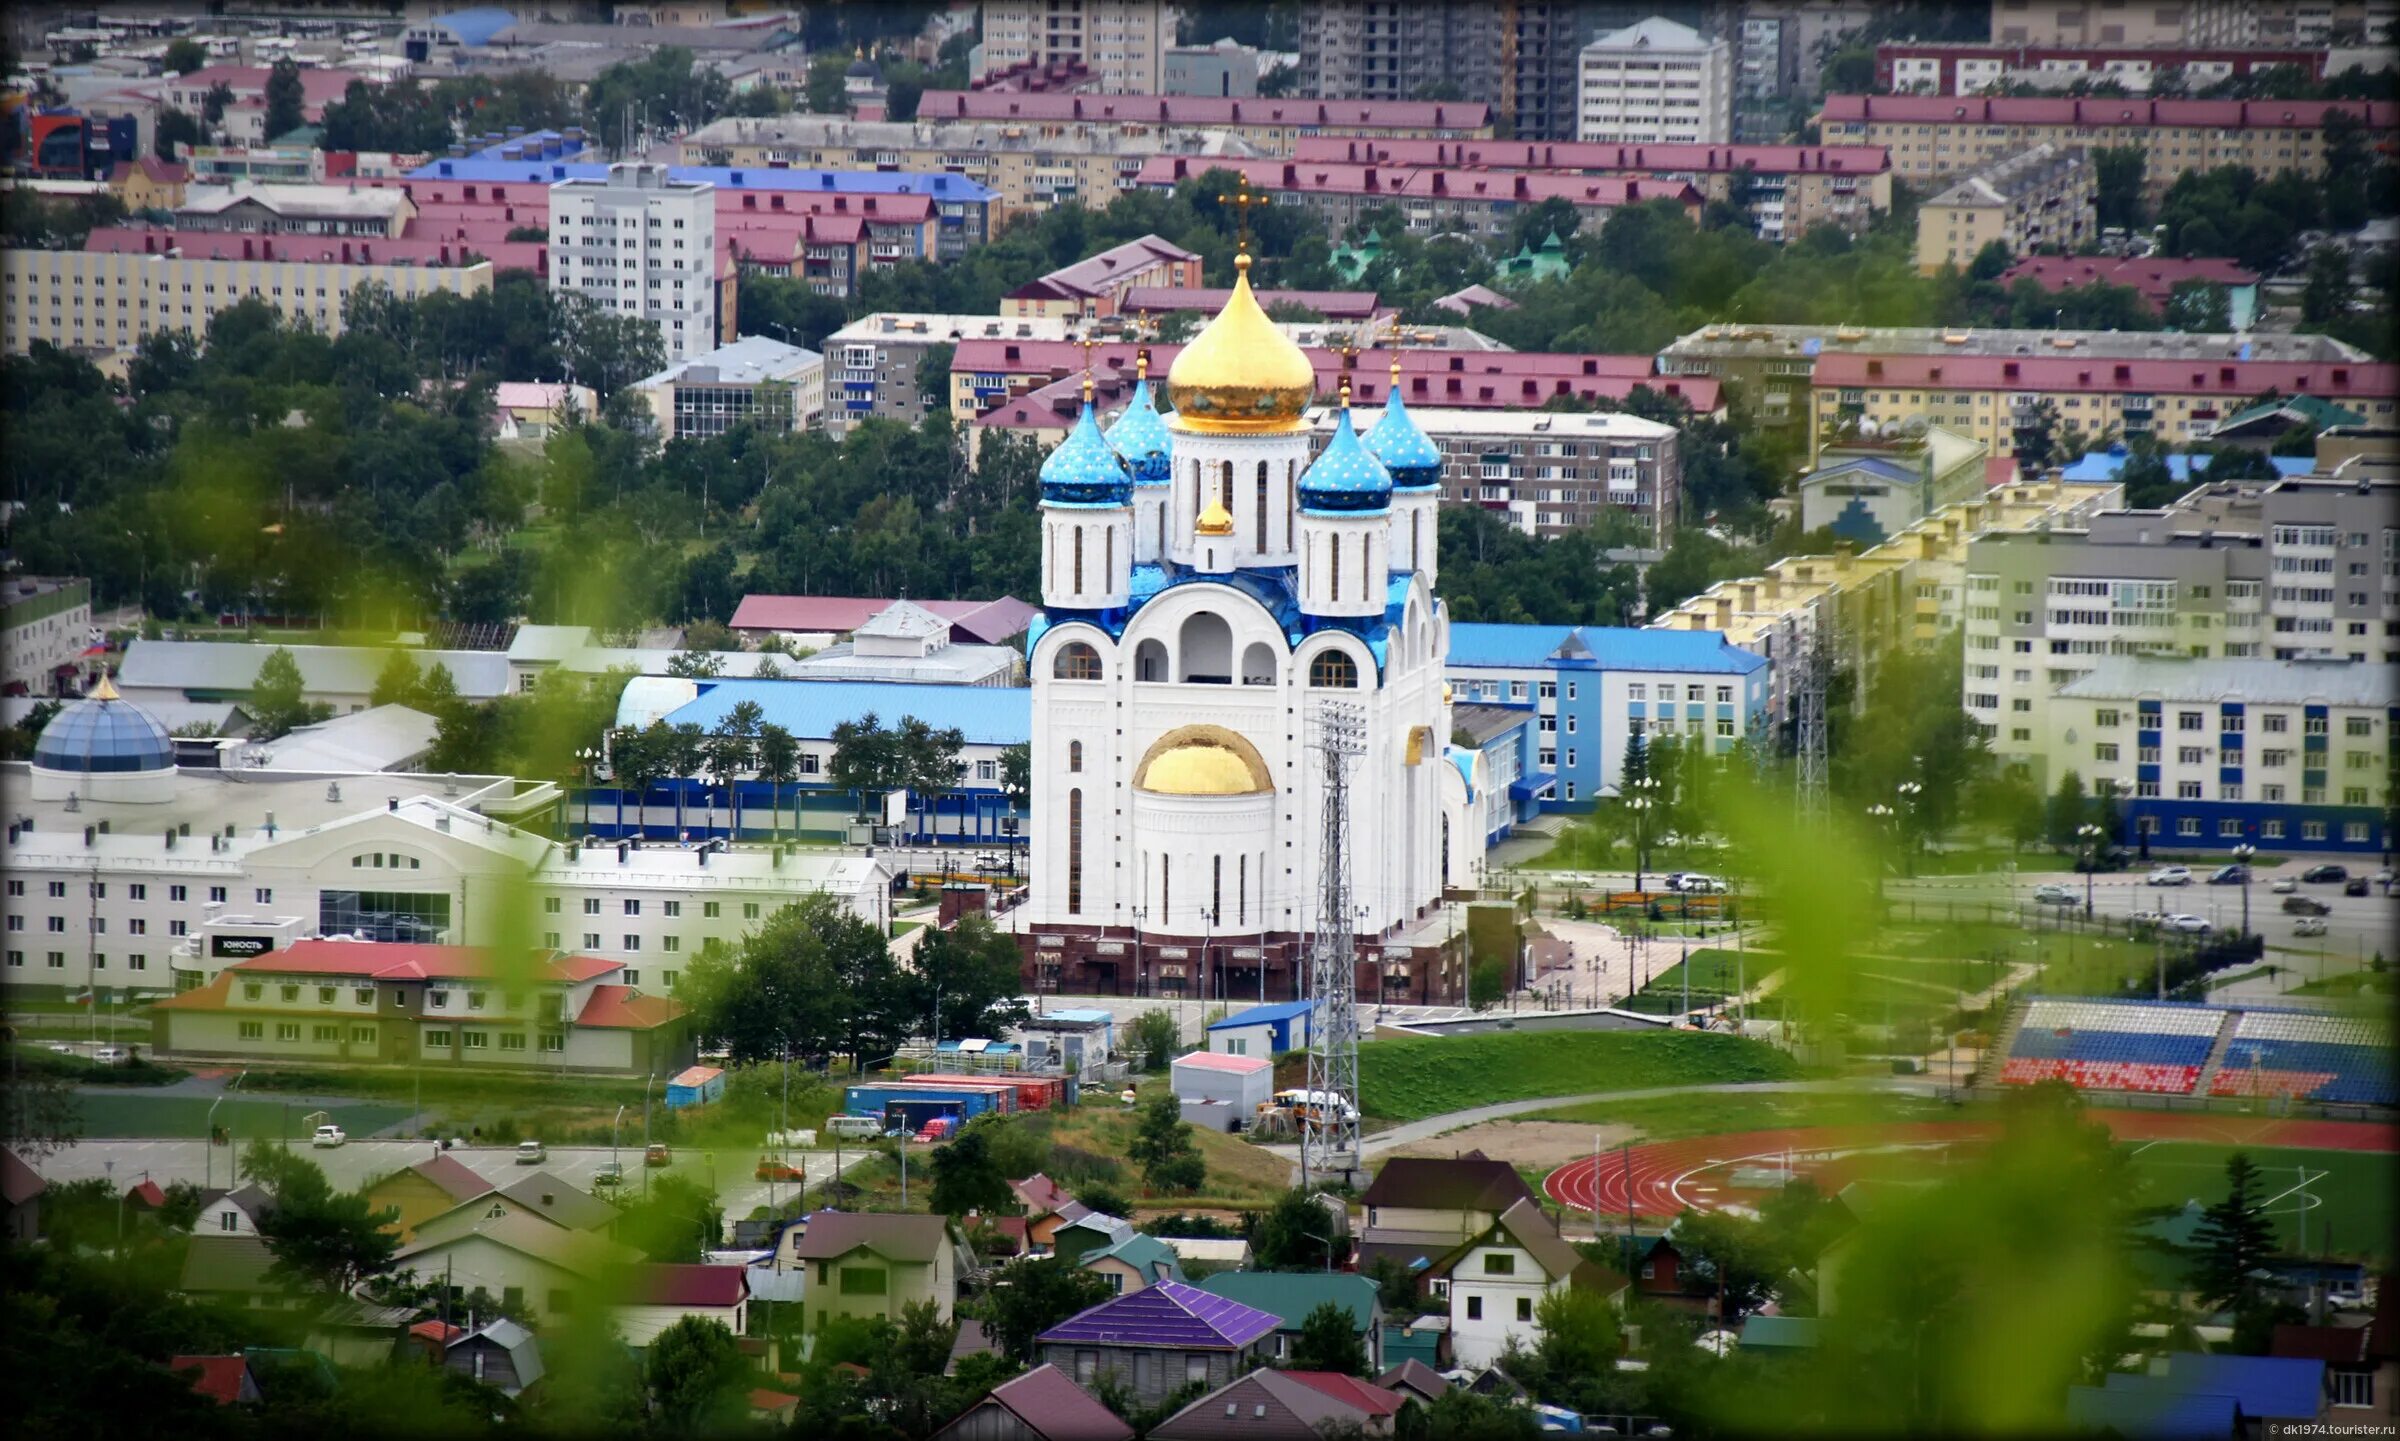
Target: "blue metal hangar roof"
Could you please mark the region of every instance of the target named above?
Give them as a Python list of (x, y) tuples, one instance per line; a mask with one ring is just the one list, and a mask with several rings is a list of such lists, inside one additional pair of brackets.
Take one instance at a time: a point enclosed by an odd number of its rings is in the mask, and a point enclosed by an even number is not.
[(1448, 661), (1450, 666), (1541, 668), (1560, 662), (1590, 669), (1745, 674), (1766, 666), (1766, 658), (1732, 645), (1721, 633), (1624, 627), (1520, 625), (1464, 622), (1452, 625)]
[(856, 681), (748, 680), (700, 681), (700, 694), (665, 718), (670, 725), (694, 723), (711, 730), (742, 700), (757, 702), (764, 722), (779, 725), (802, 739), (827, 739), (837, 724), (873, 713), (887, 727), (913, 716), (938, 729), (957, 726), (968, 744), (1005, 746), (1030, 741), (1031, 689)]

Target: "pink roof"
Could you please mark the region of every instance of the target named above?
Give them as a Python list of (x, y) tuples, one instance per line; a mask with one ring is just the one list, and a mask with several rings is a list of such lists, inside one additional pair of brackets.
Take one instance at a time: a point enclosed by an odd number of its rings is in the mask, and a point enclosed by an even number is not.
[(124, 1197), (127, 1202), (139, 1208), (154, 1210), (162, 1208), (166, 1200), (162, 1186), (153, 1180), (145, 1179), (131, 1186)]
[[(739, 603), (730, 624), (735, 631), (749, 629), (844, 634), (852, 631), (894, 603), (890, 598), (749, 594)], [(973, 643), (997, 644), (1023, 632), (1035, 614), (1033, 608), (1011, 596), (992, 600), (911, 600), (915, 604), (951, 623), (955, 638)]]
[(2276, 101), (2145, 100), (2101, 98), (1894, 96), (1835, 95), (1826, 98), (1821, 117), (1828, 124), (1851, 122), (1932, 123), (1959, 122), (1992, 125), (2073, 126), (2077, 127), (2264, 128), (2322, 129), (2328, 111), (2338, 110), (2363, 119), (2368, 129), (2388, 130), (2400, 123), (2400, 104), (2386, 101)]
[(2163, 310), (2177, 284), (2196, 279), (2232, 287), (2256, 285), (2260, 277), (2233, 260), (2217, 258), (2171, 258), (2033, 257), (2020, 260), (1998, 278), (2004, 289), (2021, 279), (2031, 279), (2047, 291), (2056, 292), (2097, 283), (2127, 286), (2136, 289), (2154, 310)]
[(2030, 357), (1829, 353), (1817, 359), (1813, 383), (1819, 388), (1871, 388), (2062, 391), (2221, 396), (2236, 405), (2269, 390), (2330, 399), (2387, 400), (2400, 390), (2400, 365), (2368, 362), (2290, 362), (2159, 359), (2129, 360), (2068, 355)]
[(496, 406), (505, 409), (555, 409), (565, 405), (570, 397), (585, 388), (562, 382), (502, 382), (495, 384), (494, 397)]
[[(238, 100), (263, 99), (271, 67), (218, 65), (162, 79), (161, 85), (178, 92), (204, 93), (222, 81)], [(351, 81), (367, 80), (369, 84), (376, 83), (360, 73), (303, 66), (299, 70), (306, 108), (312, 112), (325, 104), (343, 97)]]
[(1037, 1215), (1056, 1211), (1073, 1200), (1072, 1195), (1045, 1173), (1037, 1173), (1032, 1176), (1010, 1183), (1012, 1190), (1029, 1211)]
[(175, 1356), (167, 1363), (170, 1373), (192, 1372), (192, 1390), (221, 1405), (230, 1405), (244, 1399), (245, 1383), (250, 1380), (245, 1356), (237, 1354), (221, 1356)]
[(698, 1087), (723, 1076), (725, 1072), (720, 1068), (696, 1065), (687, 1068), (671, 1078), (669, 1084), (673, 1086)]
[[(1186, 286), (1138, 286), (1127, 289), (1120, 302), (1121, 309), (1133, 312), (1220, 311), (1231, 295), (1230, 288)], [(1331, 319), (1371, 317), (1379, 311), (1379, 299), (1374, 291), (1258, 290), (1255, 297), (1262, 306), (1293, 305), (1305, 306)]]
[(1339, 1372), (1294, 1370), (1282, 1374), (1356, 1409), (1379, 1416), (1396, 1414), (1405, 1400), (1399, 1393)]
[(1052, 1363), (1045, 1363), (996, 1387), (986, 1398), (987, 1404), (999, 1405), (1015, 1417), (1027, 1431), (1047, 1441), (1130, 1441), (1134, 1429), (1088, 1393)]
[(410, 1335), (444, 1346), (454, 1339), (465, 1334), (465, 1328), (435, 1320), (417, 1322), (408, 1328)]
[(628, 1303), (693, 1308), (730, 1308), (739, 1304), (748, 1293), (744, 1268), (737, 1265), (654, 1263), (633, 1269)]
[(1889, 150), (1880, 146), (1646, 144), (1314, 136), (1303, 136), (1294, 143), (1294, 162), (1601, 173), (1728, 173), (1748, 168), (1763, 173), (1877, 174), (1891, 170)]
[(2019, 477), (2019, 463), (2012, 457), (1987, 457), (1984, 466), (1984, 484), (1990, 489), (2014, 483)]
[(435, 238), (354, 238), (295, 235), (257, 235), (134, 227), (104, 227), (91, 231), (84, 250), (100, 253), (163, 254), (176, 250), (189, 259), (403, 265), (451, 268), (472, 263), (466, 253), (470, 249), (499, 269), (546, 270), (546, 245), (532, 242), (481, 242), (471, 245)]
[(1491, 106), (1478, 102), (1357, 101), (1132, 95), (1099, 96), (929, 90), (921, 97), (918, 113), (920, 120), (959, 118), (990, 120), (1018, 119), (1125, 124), (1163, 124), (1226, 128), (1248, 126), (1306, 129), (1345, 127), (1474, 130), (1491, 125)]
[(644, 1030), (663, 1025), (682, 1015), (685, 1009), (681, 1003), (666, 997), (644, 995), (628, 985), (604, 984), (596, 987), (574, 1022), (579, 1027)]
[(1178, 1067), (1246, 1075), (1272, 1069), (1273, 1063), (1269, 1057), (1236, 1055), (1211, 1052), (1193, 1052), (1176, 1058), (1173, 1064)]
[(1634, 178), (1554, 173), (1287, 161), (1269, 158), (1248, 160), (1160, 155), (1145, 162), (1136, 178), (1139, 185), (1164, 188), (1217, 169), (1245, 175), (1258, 190), (1528, 203), (1556, 198), (1583, 207), (1615, 207), (1666, 198), (1696, 208), (1702, 199), (1689, 184)]
[(397, 981), (464, 980), (523, 980), (576, 983), (621, 969), (621, 963), (592, 957), (539, 951), (529, 952), (529, 964), (521, 974), (482, 947), (411, 943), (353, 942), (308, 939), (260, 956), (230, 964), (224, 969), (248, 976), (281, 975), (328, 976)]

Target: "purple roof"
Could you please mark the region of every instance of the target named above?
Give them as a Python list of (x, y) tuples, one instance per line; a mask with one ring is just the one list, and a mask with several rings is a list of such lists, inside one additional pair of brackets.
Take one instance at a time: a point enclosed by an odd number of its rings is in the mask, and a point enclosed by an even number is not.
[(1185, 1349), (1239, 1349), (1274, 1331), (1279, 1323), (1276, 1315), (1177, 1282), (1167, 1281), (1093, 1307), (1040, 1334), (1039, 1341)]

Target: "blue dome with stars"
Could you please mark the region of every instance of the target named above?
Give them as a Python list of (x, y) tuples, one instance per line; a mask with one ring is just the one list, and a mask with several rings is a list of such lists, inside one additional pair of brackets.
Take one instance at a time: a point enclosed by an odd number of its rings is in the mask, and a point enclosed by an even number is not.
[(1364, 440), (1365, 447), (1387, 467), (1394, 488), (1415, 489), (1438, 488), (1444, 458), (1439, 449), (1416, 425), (1403, 402), (1396, 369), (1384, 414)]
[(1172, 436), (1156, 408), (1146, 376), (1138, 381), (1126, 410), (1106, 433), (1107, 441), (1131, 468), (1133, 483), (1138, 486), (1164, 486), (1170, 484), (1172, 463)]
[(1119, 506), (1130, 504), (1132, 473), (1126, 461), (1102, 434), (1088, 390), (1077, 423), (1068, 436), (1043, 464), (1040, 473), (1043, 503), (1056, 505)]
[(1357, 514), (1388, 511), (1394, 479), (1384, 463), (1371, 452), (1354, 431), (1349, 406), (1343, 404), (1332, 440), (1299, 479), (1299, 501), (1304, 512)]

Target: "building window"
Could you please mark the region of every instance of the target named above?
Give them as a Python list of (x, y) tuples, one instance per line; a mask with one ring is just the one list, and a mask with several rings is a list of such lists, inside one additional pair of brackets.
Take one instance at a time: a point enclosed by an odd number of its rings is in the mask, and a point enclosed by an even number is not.
[(463, 1049), (487, 1049), (489, 1041), (489, 1032), (470, 1029), (461, 1031)]
[(245, 1040), (258, 1040), (263, 1039), (263, 1023), (255, 1021), (240, 1021), (237, 1028), (238, 1038)]
[(1068, 798), (1068, 909), (1071, 914), (1080, 914), (1082, 901), (1083, 863), (1083, 792), (1079, 788), (1070, 790)]
[(1470, 1295), (1465, 1298), (1466, 1319), (1470, 1321), (1480, 1321), (1482, 1317), (1482, 1296)]
[(377, 1039), (376, 1028), (370, 1025), (353, 1026), (351, 1033), (352, 1040), (355, 1044), (372, 1045)]
[(1488, 1252), (1484, 1258), (1483, 1274), (1499, 1276), (1515, 1275), (1516, 1270), (1516, 1258), (1512, 1252)]
[(279, 1042), (284, 1041), (297, 1042), (300, 1038), (300, 1027), (298, 1023), (277, 1023), (275, 1037)]
[(1358, 670), (1356, 664), (1346, 651), (1326, 649), (1311, 660), (1309, 685), (1318, 688), (1355, 688), (1358, 683)]

